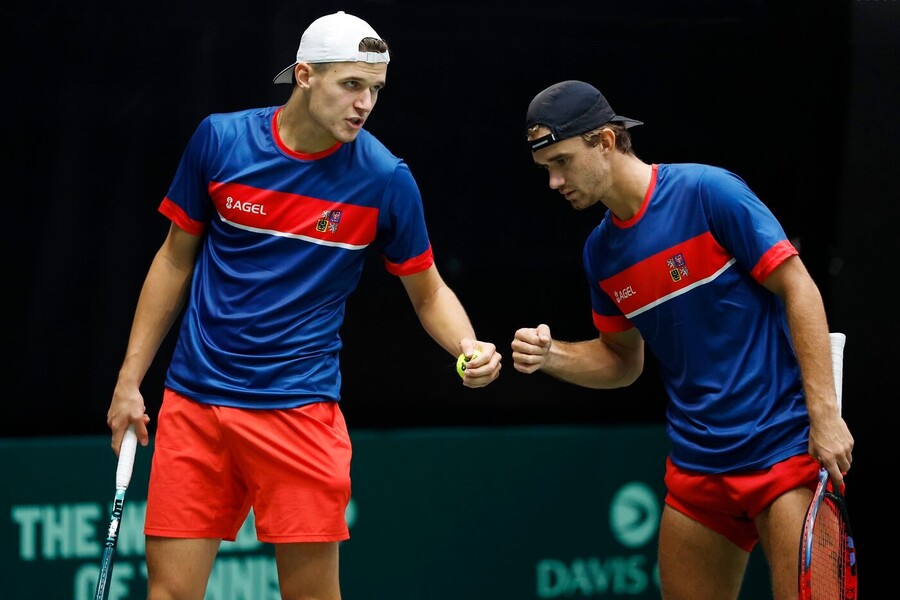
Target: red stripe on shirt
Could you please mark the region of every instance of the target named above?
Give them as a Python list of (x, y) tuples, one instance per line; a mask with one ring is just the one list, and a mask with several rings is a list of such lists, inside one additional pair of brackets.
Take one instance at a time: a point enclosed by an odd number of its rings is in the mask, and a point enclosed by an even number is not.
[(716, 241), (708, 231), (702, 234), (640, 261), (627, 269), (599, 283), (600, 287), (617, 303), (622, 313), (628, 315), (658, 300), (704, 280), (723, 268), (733, 258)]
[(611, 316), (602, 315), (596, 312), (592, 312), (593, 320), (595, 326), (598, 331), (605, 332), (618, 332), (627, 331), (635, 326), (630, 321), (621, 315)]
[(328, 242), (361, 246), (367, 245), (374, 241), (377, 229), (378, 209), (328, 200), (258, 188), (231, 182), (222, 183), (212, 182), (209, 186), (209, 193), (218, 212), (223, 219), (241, 226), (283, 234), (303, 236)]
[(388, 272), (395, 275), (411, 275), (428, 269), (434, 262), (432, 249), (430, 246), (427, 250), (419, 255), (400, 263), (393, 263), (384, 258), (385, 267)]
[(751, 271), (752, 277), (761, 284), (765, 281), (774, 269), (784, 262), (788, 258), (799, 253), (789, 240), (784, 240), (776, 244), (763, 255)]
[(183, 209), (166, 196), (158, 208), (159, 212), (163, 214), (179, 227), (189, 233), (198, 236), (203, 234), (206, 227), (206, 223), (192, 219), (187, 214)]

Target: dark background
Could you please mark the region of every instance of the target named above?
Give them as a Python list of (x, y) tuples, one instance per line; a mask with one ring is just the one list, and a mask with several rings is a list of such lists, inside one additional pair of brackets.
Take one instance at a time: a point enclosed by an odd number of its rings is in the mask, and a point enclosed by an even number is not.
[[(580, 259), (582, 240), (601, 217), (600, 206), (577, 214), (546, 183), (522, 142), (524, 112), (533, 94), (562, 79), (582, 79), (598, 85), (618, 112), (647, 123), (632, 131), (637, 154), (647, 162), (707, 162), (739, 173), (780, 218), (822, 291), (832, 328), (848, 334), (844, 380), (845, 414), (857, 443), (847, 487), (866, 581), (873, 589), (877, 469), (884, 466), (873, 415), (896, 413), (888, 359), (897, 331), (887, 237), (897, 218), (894, 172), (898, 143), (898, 43), (900, 8), (894, 0), (606, 0), (552, 3), (369, 1), (336, 2), (230, 1), (128, 3), (91, 0), (84, 2), (14, 3), (3, 9), (3, 169), (5, 189), (4, 401), (0, 406), (0, 436), (106, 435), (105, 415), (143, 278), (169, 224), (157, 211), (190, 133), (207, 113), (284, 103), (290, 88), (270, 84), (276, 72), (292, 62), (302, 30), (316, 17), (342, 9), (367, 19), (393, 48), (387, 87), (366, 127), (409, 163), (421, 187), (438, 267), (469, 310), (480, 339), (494, 342), (507, 359), (500, 379), (484, 390), (463, 389), (454, 371), (454, 360), (429, 340), (420, 328), (399, 282), (384, 273), (379, 257), (374, 256), (349, 309), (343, 333), (344, 411), (351, 429), (482, 425), (663, 423), (665, 403), (652, 363), (637, 384), (623, 390), (596, 392), (513, 371), (508, 345), (516, 328), (547, 322), (559, 339), (595, 336)], [(142, 386), (152, 416), (158, 409), (166, 363), (174, 341), (171, 335)]]

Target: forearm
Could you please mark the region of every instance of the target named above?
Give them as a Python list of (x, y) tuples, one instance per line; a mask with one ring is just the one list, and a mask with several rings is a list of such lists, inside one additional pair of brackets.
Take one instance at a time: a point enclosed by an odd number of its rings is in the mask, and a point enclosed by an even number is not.
[(835, 386), (830, 350), (829, 329), (821, 295), (811, 280), (808, 284), (796, 286), (787, 297), (785, 303), (789, 329), (801, 373), (808, 410), (812, 419), (832, 416), (837, 409)]
[(565, 342), (553, 340), (546, 360), (541, 368), (542, 371), (555, 378), (577, 385), (594, 389), (611, 389), (627, 386), (633, 383), (642, 372), (642, 354), (634, 352), (625, 353), (613, 351), (601, 338), (578, 342)]
[(455, 357), (462, 351), (459, 341), (464, 338), (477, 339), (471, 322), (464, 308), (455, 293), (445, 285), (435, 289), (433, 293), (422, 299), (421, 303), (415, 307), (416, 312), (422, 326), (429, 336), (450, 354)]
[(155, 258), (143, 285), (136, 308), (125, 356), (119, 372), (118, 380), (120, 384), (138, 387), (153, 361), (160, 346), (177, 318), (187, 294), (191, 270), (174, 264), (159, 253)]

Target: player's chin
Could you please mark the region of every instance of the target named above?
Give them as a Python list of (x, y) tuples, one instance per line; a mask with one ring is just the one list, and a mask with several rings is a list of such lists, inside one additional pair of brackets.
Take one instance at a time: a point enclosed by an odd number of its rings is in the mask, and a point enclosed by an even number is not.
[(348, 143), (354, 141), (358, 136), (363, 127), (364, 122), (361, 121), (357, 123), (355, 122), (345, 121), (338, 129), (338, 131), (334, 132), (336, 139), (344, 143)]
[(587, 209), (591, 207), (595, 202), (588, 200), (580, 200), (576, 199), (571, 201), (570, 203), (573, 209), (577, 211), (582, 211)]
[(345, 130), (335, 134), (334, 137), (339, 143), (345, 144), (353, 142), (357, 138), (359, 134), (359, 130), (355, 130), (351, 131)]

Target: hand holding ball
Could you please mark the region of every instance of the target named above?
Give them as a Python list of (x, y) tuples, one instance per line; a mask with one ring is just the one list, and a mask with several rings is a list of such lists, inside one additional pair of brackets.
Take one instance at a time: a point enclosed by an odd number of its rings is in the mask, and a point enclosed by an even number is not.
[(464, 378), (467, 365), (469, 361), (480, 356), (479, 350), (475, 350), (470, 358), (466, 358), (465, 354), (460, 354), (457, 360), (456, 370), (459, 375)]

